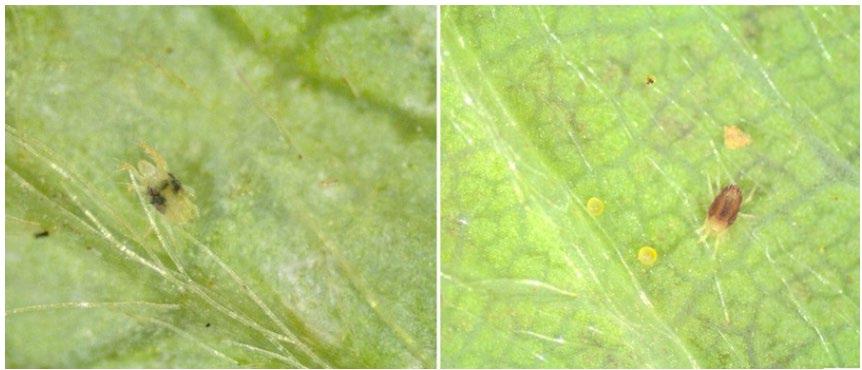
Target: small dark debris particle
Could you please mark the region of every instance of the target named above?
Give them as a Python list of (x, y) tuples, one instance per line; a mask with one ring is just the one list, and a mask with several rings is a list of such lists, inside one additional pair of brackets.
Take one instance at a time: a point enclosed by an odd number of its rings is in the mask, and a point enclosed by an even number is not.
[(648, 75), (646, 78), (646, 85), (653, 85), (655, 82), (656, 81), (654, 76)]
[(210, 323), (206, 323), (205, 327), (209, 327), (212, 325)]
[(319, 184), (320, 187), (325, 188), (338, 184), (338, 180), (336, 179), (327, 179), (320, 181)]
[(33, 234), (34, 238), (42, 238), (47, 237), (51, 234), (50, 233), (48, 230), (44, 230)]

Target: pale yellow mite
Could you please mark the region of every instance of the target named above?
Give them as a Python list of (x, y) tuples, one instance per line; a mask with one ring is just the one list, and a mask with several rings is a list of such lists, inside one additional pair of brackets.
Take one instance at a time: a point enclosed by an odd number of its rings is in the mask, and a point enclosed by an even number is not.
[(194, 196), (192, 189), (182, 184), (178, 178), (168, 171), (167, 164), (163, 157), (151, 147), (141, 142), (142, 148), (154, 163), (141, 159), (135, 168), (130, 165), (123, 166), (132, 171), (141, 188), (135, 190), (142, 192), (146, 197), (147, 202), (166, 217), (169, 221), (179, 224), (187, 223), (198, 216), (198, 210), (192, 200)]

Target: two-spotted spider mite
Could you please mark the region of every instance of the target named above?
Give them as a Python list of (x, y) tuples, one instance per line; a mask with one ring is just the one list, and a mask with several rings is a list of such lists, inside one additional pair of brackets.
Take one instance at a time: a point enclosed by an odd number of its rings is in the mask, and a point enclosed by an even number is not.
[(163, 180), (159, 187), (147, 187), (147, 193), (150, 198), (150, 202), (160, 213), (165, 213), (167, 200), (163, 194), (164, 191), (169, 190), (176, 194), (178, 194), (183, 188), (179, 180), (171, 173), (167, 173), (170, 179)]
[(142, 189), (149, 198), (149, 203), (158, 211), (171, 221), (180, 224), (185, 223), (198, 216), (198, 211), (192, 200), (194, 195), (192, 189), (183, 185), (175, 175), (168, 171), (167, 164), (163, 157), (152, 148), (145, 144), (140, 145), (154, 163), (144, 160), (139, 161), (137, 167), (126, 165), (126, 169), (130, 170), (139, 182)]

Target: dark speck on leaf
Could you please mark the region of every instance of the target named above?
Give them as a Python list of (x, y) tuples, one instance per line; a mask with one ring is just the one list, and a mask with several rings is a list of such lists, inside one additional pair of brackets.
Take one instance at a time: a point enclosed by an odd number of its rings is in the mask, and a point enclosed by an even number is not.
[(42, 238), (47, 237), (51, 234), (50, 233), (48, 230), (44, 230), (33, 234), (34, 238)]
[(655, 82), (655, 77), (654, 77), (650, 75), (646, 77), (646, 85), (653, 85)]

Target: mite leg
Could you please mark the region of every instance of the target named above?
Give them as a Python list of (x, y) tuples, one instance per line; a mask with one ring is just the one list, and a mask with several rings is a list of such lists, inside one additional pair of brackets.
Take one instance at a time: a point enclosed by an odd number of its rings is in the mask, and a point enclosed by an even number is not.
[[(741, 205), (744, 205), (748, 203), (752, 200), (755, 193), (758, 188), (759, 187), (757, 183), (755, 183), (751, 191), (747, 197), (743, 199)], [(740, 212), (739, 211), (738, 215), (746, 218), (754, 218), (755, 216), (751, 214)]]

